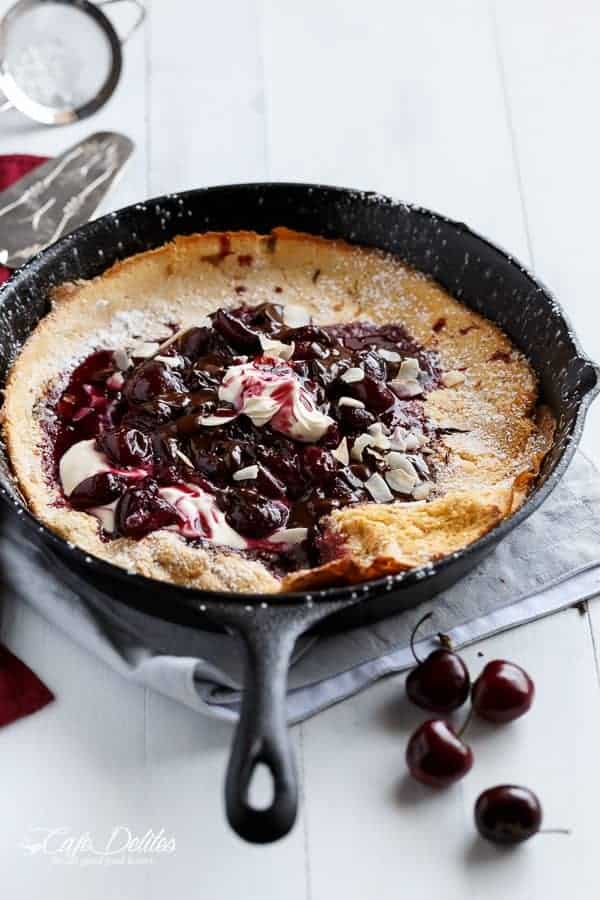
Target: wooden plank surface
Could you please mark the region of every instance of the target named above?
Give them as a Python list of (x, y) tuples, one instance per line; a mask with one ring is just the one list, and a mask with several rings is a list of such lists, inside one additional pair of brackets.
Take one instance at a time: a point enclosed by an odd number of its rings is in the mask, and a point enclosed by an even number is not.
[[(466, 653), (473, 672), (494, 656), (513, 658), (529, 668), (539, 688), (535, 707), (528, 718), (501, 731), (474, 726), (470, 736), (478, 762), (467, 780), (450, 791), (434, 795), (405, 780), (403, 756), (407, 735), (420, 718), (403, 700), (403, 678), (394, 677), (294, 730), (305, 800), (295, 833), (273, 849), (246, 847), (227, 830), (223, 820), (221, 786), (232, 729), (121, 680), (30, 609), (6, 603), (2, 619), (2, 639), (38, 670), (58, 695), (56, 704), (2, 732), (0, 743), (5, 818), (0, 833), (0, 856), (4, 888), (25, 897), (150, 900), (171, 894), (179, 899), (256, 896), (264, 899), (394, 898), (405, 892), (413, 898), (551, 900), (596, 898), (594, 802), (600, 786), (596, 763), (600, 747), (596, 645), (600, 644), (600, 618), (592, 606), (591, 619), (571, 610), (481, 643)], [(207, 9), (183, 0), (151, 0), (148, 25), (126, 46), (124, 78), (112, 101), (93, 119), (65, 129), (41, 129), (11, 112), (0, 121), (0, 151), (53, 154), (92, 130), (120, 129), (136, 140), (136, 155), (105, 207), (114, 208), (154, 194), (198, 185), (267, 179), (313, 180), (375, 189), (432, 207), (473, 225), (532, 265), (554, 286), (584, 338), (585, 349), (600, 358), (599, 316), (594, 298), (596, 167), (600, 136), (595, 120), (600, 6), (581, 0), (566, 7), (552, 0), (484, 4), (474, 0), (408, 2), (313, 0), (300, 4), (235, 0)], [(100, 836), (121, 823), (138, 832), (163, 829), (176, 837), (177, 850), (145, 866), (88, 867), (56, 865), (42, 855), (28, 858), (19, 846), (32, 826), (62, 826)], [(572, 827), (571, 837), (544, 836), (514, 853), (500, 853), (474, 840), (471, 808), (480, 789), (507, 779), (529, 784), (541, 793), (548, 825)], [(585, 444), (594, 453), (600, 433), (600, 419), (593, 413)]]

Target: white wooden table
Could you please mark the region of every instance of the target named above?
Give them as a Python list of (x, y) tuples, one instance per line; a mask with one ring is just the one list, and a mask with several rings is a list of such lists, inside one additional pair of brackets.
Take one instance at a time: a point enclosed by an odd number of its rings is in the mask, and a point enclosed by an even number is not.
[[(152, 693), (126, 683), (24, 605), (3, 609), (2, 639), (37, 670), (57, 694), (57, 703), (0, 733), (0, 867), (4, 896), (55, 900), (134, 900), (255, 897), (292, 900), (431, 898), (505, 900), (585, 900), (598, 897), (596, 853), (600, 773), (600, 715), (596, 645), (600, 637), (600, 610), (591, 604), (588, 616), (571, 610), (486, 641), (465, 653), (473, 668), (498, 655), (520, 661), (535, 678), (539, 694), (530, 716), (496, 734), (477, 726), (471, 734), (478, 762), (469, 777), (449, 791), (433, 794), (403, 779), (405, 739), (421, 716), (403, 702), (403, 678), (394, 678), (294, 729), (304, 795), (300, 819), (293, 835), (269, 849), (244, 845), (224, 825), (221, 788), (231, 730)], [(505, 0), (487, 3), (480, 0), (230, 0), (226, 3), (149, 0), (149, 21), (127, 47), (123, 81), (110, 103), (91, 121), (51, 131), (10, 113), (1, 120), (0, 150), (52, 154), (93, 130), (120, 129), (136, 140), (136, 154), (106, 209), (161, 193), (202, 185), (258, 180), (305, 180), (377, 189), (465, 220), (527, 261), (558, 292), (590, 354), (600, 359), (600, 316), (597, 298), (600, 131), (597, 120), (600, 8), (594, 0)], [(68, 827), (74, 837), (88, 832), (99, 841), (119, 824), (142, 836), (149, 828), (175, 836), (176, 850), (145, 865), (59, 865), (46, 855), (27, 856), (19, 846), (32, 826)], [(471, 808), (480, 789), (506, 780), (528, 784), (540, 793), (548, 824), (572, 827), (571, 837), (542, 836), (514, 852), (502, 853), (475, 841)], [(600, 404), (591, 414), (583, 446), (593, 454), (600, 434)]]

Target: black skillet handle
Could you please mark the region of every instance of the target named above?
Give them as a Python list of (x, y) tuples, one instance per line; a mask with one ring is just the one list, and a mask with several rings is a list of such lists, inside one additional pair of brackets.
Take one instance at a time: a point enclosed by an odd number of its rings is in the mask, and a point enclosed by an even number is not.
[[(239, 633), (245, 644), (246, 662), (240, 714), (226, 776), (225, 794), (227, 819), (239, 836), (252, 843), (269, 843), (285, 836), (293, 826), (297, 814), (298, 794), (295, 762), (286, 720), (286, 691), (289, 662), (297, 638), (316, 622), (340, 608), (340, 604), (320, 603), (312, 606), (284, 607), (268, 610), (253, 607), (252, 612), (242, 607), (229, 623)], [(249, 788), (256, 766), (263, 763), (271, 773), (273, 788), (272, 804), (266, 809), (257, 809), (250, 805), (248, 795)]]

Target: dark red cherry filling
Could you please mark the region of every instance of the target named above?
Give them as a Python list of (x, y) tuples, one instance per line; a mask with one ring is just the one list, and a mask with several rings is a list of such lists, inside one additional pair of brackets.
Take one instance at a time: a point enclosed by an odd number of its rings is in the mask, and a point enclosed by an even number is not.
[(85, 479), (76, 487), (69, 497), (69, 501), (74, 508), (83, 510), (88, 508), (107, 505), (119, 498), (127, 486), (127, 482), (123, 477), (111, 472), (104, 472)]
[[(318, 522), (335, 508), (373, 499), (364, 483), (376, 472), (385, 472), (385, 464), (376, 448), (368, 448), (360, 461), (336, 456), (342, 438), (346, 438), (350, 451), (356, 438), (380, 421), (389, 433), (397, 426), (422, 431), (432, 440), (436, 435), (423, 416), (423, 396), (404, 401), (389, 385), (398, 376), (401, 356), (419, 360), (423, 394), (440, 383), (441, 372), (436, 354), (420, 347), (400, 325), (377, 326), (361, 322), (323, 327), (310, 324), (295, 328), (286, 326), (282, 306), (268, 303), (231, 310), (219, 309), (209, 317), (210, 322), (188, 330), (169, 342), (149, 359), (133, 358), (134, 364), (120, 373), (113, 350), (97, 350), (75, 368), (60, 396), (49, 399), (50, 476), (57, 478), (61, 457), (73, 444), (90, 439), (116, 469), (86, 478), (67, 499), (78, 510), (108, 505), (117, 500), (114, 536), (140, 538), (157, 529), (179, 524), (178, 511), (160, 495), (160, 487), (197, 484), (210, 493), (229, 525), (248, 540), (249, 551), (271, 561), (276, 568), (315, 564), (327, 555)], [(299, 441), (267, 424), (260, 427), (219, 399), (219, 388), (230, 367), (260, 358), (259, 368), (293, 374), (318, 410), (334, 421), (315, 443)], [(299, 547), (279, 549), (277, 544), (264, 543), (278, 528), (307, 527), (308, 539)], [(261, 336), (295, 346), (291, 359), (274, 361), (262, 348)], [(409, 453), (415, 469), (433, 477), (418, 449)], [(346, 371), (360, 367), (365, 375), (358, 381), (344, 379)], [(249, 466), (254, 477), (236, 481), (235, 474)], [(202, 419), (221, 416), (224, 423), (207, 426)]]
[(153, 531), (176, 524), (178, 520), (177, 512), (173, 506), (159, 496), (156, 482), (150, 481), (141, 486), (130, 487), (122, 494), (116, 509), (116, 525), (119, 533), (127, 537), (136, 538), (142, 538)]
[(262, 539), (267, 537), (279, 528), (285, 527), (289, 514), (289, 508), (285, 503), (272, 499), (267, 499), (258, 489), (250, 488), (239, 488), (234, 492), (227, 492), (224, 496), (224, 504), (227, 520), (234, 530), (248, 538)]
[(214, 314), (213, 326), (229, 344), (233, 348), (241, 353), (255, 356), (261, 354), (261, 346), (258, 332), (247, 326), (242, 319), (224, 309), (220, 309)]
[(166, 395), (182, 393), (186, 390), (183, 380), (176, 372), (163, 362), (151, 360), (140, 364), (127, 379), (123, 391), (124, 399), (133, 405), (151, 403), (155, 398)]
[(138, 428), (121, 427), (102, 431), (97, 437), (98, 448), (106, 453), (112, 462), (120, 466), (139, 466), (152, 460), (152, 441), (150, 436)]

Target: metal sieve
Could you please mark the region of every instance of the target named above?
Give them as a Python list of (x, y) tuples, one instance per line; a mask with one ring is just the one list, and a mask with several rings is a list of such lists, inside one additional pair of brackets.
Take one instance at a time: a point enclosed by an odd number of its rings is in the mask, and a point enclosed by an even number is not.
[[(0, 22), (0, 92), (4, 95), (0, 102), (0, 110), (16, 108), (33, 120), (45, 124), (67, 124), (89, 116), (103, 105), (112, 94), (119, 80), (122, 67), (122, 46), (141, 25), (145, 16), (145, 9), (140, 0), (104, 0), (96, 4), (86, 0), (17, 0)], [(124, 2), (137, 9), (136, 20), (127, 33), (120, 37), (102, 8)]]

